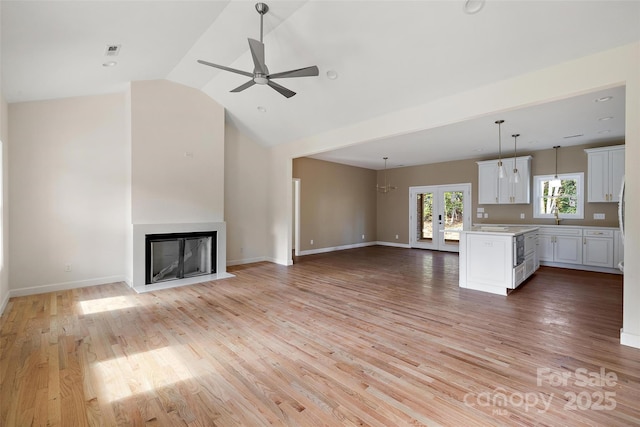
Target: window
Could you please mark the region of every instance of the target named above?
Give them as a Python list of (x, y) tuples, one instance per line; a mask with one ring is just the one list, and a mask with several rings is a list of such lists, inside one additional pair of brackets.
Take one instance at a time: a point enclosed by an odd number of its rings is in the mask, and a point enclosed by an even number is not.
[(557, 210), (557, 218), (572, 219), (584, 219), (584, 173), (573, 173), (571, 174), (559, 174), (557, 178), (553, 175), (534, 176), (534, 218), (555, 218)]

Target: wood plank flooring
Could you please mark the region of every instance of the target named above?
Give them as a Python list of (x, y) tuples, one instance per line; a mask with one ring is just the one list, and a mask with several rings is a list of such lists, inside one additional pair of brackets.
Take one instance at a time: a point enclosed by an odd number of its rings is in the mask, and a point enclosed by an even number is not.
[(203, 284), (138, 295), (122, 283), (11, 299), (0, 322), (0, 426), (94, 426), (391, 426), (588, 425), (619, 426), (640, 425), (640, 350), (619, 345), (619, 332), (622, 321), (622, 276), (543, 267), (524, 285), (506, 298), (458, 288), (458, 254), (377, 246), (302, 257), (290, 268), (262, 262), (229, 268), (236, 277)]

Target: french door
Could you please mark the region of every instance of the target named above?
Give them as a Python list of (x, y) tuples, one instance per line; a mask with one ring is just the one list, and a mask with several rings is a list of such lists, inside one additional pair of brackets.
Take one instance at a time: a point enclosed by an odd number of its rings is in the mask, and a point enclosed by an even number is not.
[(409, 187), (410, 232), (410, 247), (446, 251), (459, 252), (460, 231), (470, 228), (471, 222), (470, 212), (471, 208), (471, 184), (462, 184)]

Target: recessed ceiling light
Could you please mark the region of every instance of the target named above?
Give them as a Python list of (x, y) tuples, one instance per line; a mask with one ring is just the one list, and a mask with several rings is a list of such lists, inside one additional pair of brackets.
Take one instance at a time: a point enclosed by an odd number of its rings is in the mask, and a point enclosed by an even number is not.
[(606, 96), (604, 97), (598, 98), (594, 101), (597, 102), (606, 102), (612, 99), (614, 97), (610, 96)]
[(464, 9), (465, 13), (470, 14), (474, 14), (479, 12), (483, 7), (486, 1), (482, 0), (466, 0), (464, 4)]
[(602, 130), (597, 133), (599, 134), (606, 134), (611, 133), (611, 130), (607, 130), (609, 129), (605, 130)]
[(327, 78), (333, 80), (337, 79), (338, 75), (336, 71), (334, 70), (329, 70), (326, 72)]
[(117, 65), (117, 62), (115, 61), (109, 61), (104, 63), (103, 62), (103, 67), (112, 67)]
[(601, 121), (607, 121), (613, 119), (613, 117), (612, 116), (608, 116), (606, 117), (602, 117), (597, 120)]
[(265, 107), (261, 106), (259, 106), (258, 105), (257, 110), (262, 113), (266, 113), (266, 111), (267, 111)]
[(477, 148), (472, 151), (477, 152), (481, 152), (485, 150), (482, 148)]

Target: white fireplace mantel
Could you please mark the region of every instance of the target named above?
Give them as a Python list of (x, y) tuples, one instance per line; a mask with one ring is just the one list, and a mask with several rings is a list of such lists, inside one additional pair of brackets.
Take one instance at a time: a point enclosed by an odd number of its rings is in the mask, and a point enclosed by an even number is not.
[[(167, 224), (133, 224), (133, 254), (132, 283), (129, 285), (138, 293), (183, 286), (231, 277), (235, 277), (226, 272), (226, 222), (214, 222), (212, 223), (189, 223)], [(169, 281), (147, 285), (145, 282), (145, 239), (146, 235), (154, 234), (198, 232), (205, 232), (208, 231), (215, 231), (217, 236), (216, 249), (216, 273)]]

